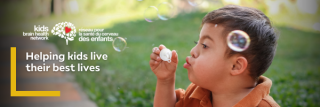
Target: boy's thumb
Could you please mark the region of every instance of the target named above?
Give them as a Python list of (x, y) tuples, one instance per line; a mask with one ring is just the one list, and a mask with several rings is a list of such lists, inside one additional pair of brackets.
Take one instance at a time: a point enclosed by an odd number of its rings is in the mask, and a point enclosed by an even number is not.
[(178, 55), (176, 51), (174, 50), (173, 49), (172, 54), (171, 62), (178, 63)]

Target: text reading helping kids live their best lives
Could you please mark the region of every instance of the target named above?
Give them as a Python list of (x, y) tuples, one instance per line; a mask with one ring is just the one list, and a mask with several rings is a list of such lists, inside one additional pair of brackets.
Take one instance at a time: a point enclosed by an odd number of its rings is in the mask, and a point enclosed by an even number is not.
[[(51, 52), (49, 54), (45, 54), (41, 52), (40, 53), (26, 52), (26, 60), (38, 60), (43, 62), (43, 64), (41, 65), (35, 65), (32, 63), (28, 64), (25, 66), (28, 72), (35, 71), (40, 71), (38, 72), (47, 71), (50, 69), (52, 69), (52, 71), (67, 71), (65, 72), (72, 71), (100, 71), (100, 67), (99, 65), (95, 66), (90, 65), (92, 66), (83, 65), (82, 63), (78, 63), (76, 68), (74, 64), (66, 65), (61, 65), (53, 63), (52, 62), (52, 66), (50, 65), (46, 65), (45, 62), (48, 61), (55, 61), (64, 62), (65, 60), (65, 54), (55, 54)], [(66, 60), (107, 60), (108, 57), (107, 54), (99, 54), (95, 52), (90, 52), (89, 56), (86, 54), (82, 52), (79, 53), (75, 52), (68, 52)]]

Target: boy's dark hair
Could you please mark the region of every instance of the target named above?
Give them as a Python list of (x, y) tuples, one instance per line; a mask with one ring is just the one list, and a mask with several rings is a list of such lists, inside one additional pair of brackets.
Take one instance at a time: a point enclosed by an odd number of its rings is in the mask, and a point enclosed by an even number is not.
[(249, 46), (245, 51), (241, 52), (236, 52), (228, 48), (226, 52), (227, 58), (235, 54), (240, 54), (247, 58), (248, 62), (248, 68), (251, 77), (255, 80), (266, 71), (271, 64), (275, 54), (278, 36), (275, 32), (275, 30), (271, 25), (269, 18), (260, 11), (256, 9), (247, 7), (243, 7), (234, 5), (229, 5), (222, 8), (213, 11), (209, 13), (204, 17), (202, 21), (202, 25), (206, 23), (210, 23), (217, 24), (220, 26), (224, 26), (226, 28), (223, 32), (224, 37), (226, 43), (226, 38), (227, 34), (233, 30), (241, 30), (245, 32), (250, 36), (251, 42)]

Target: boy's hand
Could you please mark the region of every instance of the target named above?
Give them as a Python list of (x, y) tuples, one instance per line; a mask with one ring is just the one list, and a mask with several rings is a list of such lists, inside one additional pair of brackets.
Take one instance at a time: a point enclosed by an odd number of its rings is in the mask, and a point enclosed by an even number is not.
[(165, 80), (169, 79), (174, 78), (175, 74), (174, 76), (177, 67), (178, 61), (177, 54), (175, 50), (172, 51), (171, 63), (166, 62), (168, 61), (163, 61), (160, 57), (159, 55), (161, 50), (167, 48), (163, 45), (160, 45), (158, 49), (158, 47), (154, 47), (153, 49), (153, 53), (151, 53), (150, 57), (151, 59), (149, 63), (151, 68), (151, 69), (157, 77), (157, 79), (161, 80)]

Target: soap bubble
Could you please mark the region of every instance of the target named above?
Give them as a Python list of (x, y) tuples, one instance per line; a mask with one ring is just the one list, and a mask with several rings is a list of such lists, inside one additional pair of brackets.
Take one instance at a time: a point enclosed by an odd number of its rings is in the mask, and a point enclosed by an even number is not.
[(166, 2), (163, 2), (161, 3), (157, 6), (158, 10), (158, 17), (162, 20), (167, 20), (172, 17), (173, 13), (173, 7), (170, 3)]
[(188, 0), (188, 3), (192, 6), (198, 6), (202, 4), (204, 0)]
[(250, 42), (250, 38), (249, 38), (248, 34), (243, 31), (239, 30), (235, 30), (231, 32), (230, 32), (227, 37), (227, 42), (229, 47), (233, 50), (239, 52), (241, 52), (245, 50), (249, 47)]
[(152, 22), (157, 19), (158, 9), (154, 6), (150, 6), (145, 10), (144, 15), (144, 17), (147, 22)]
[(125, 39), (121, 37), (118, 37), (114, 39), (112, 44), (114, 49), (118, 52), (119, 52), (123, 51), (126, 47), (127, 43)]

